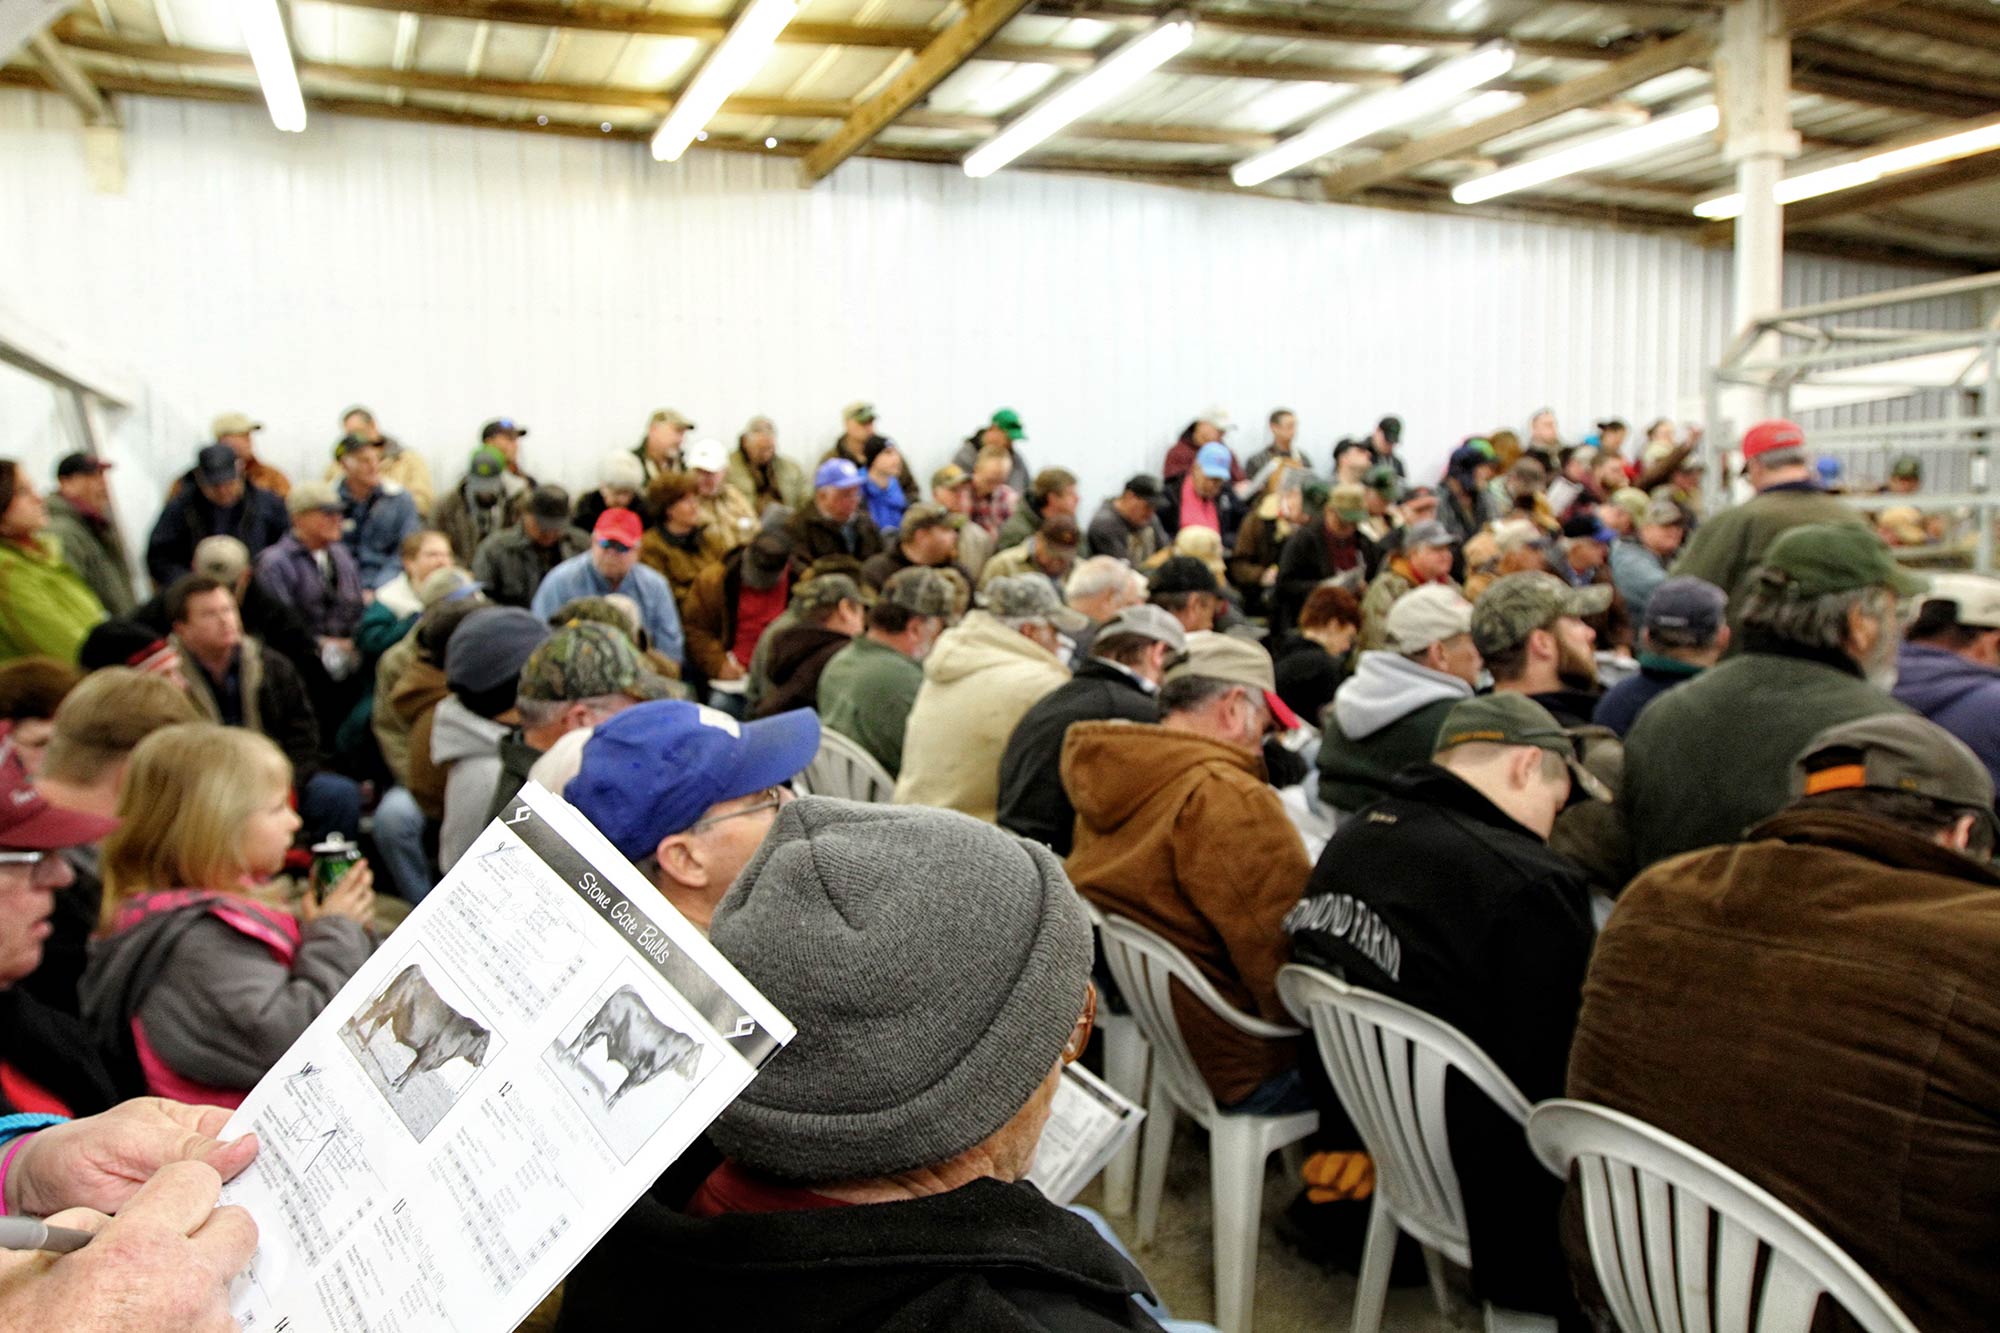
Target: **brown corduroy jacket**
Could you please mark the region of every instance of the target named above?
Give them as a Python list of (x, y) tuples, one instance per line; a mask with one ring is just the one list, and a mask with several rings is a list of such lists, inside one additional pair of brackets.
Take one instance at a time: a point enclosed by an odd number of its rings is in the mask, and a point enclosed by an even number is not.
[[(1822, 1229), (1884, 1287), (1920, 1329), (1940, 1333), (2000, 1328), (2000, 873), (1899, 826), (1870, 816), (1794, 806), (1754, 828), (1747, 840), (1663, 861), (1631, 884), (1598, 939), (1569, 1066), (1568, 1095), (1633, 1114), (1741, 1171)], [(1571, 1269), (1588, 1281), (1589, 1265), (1573, 1225)]]

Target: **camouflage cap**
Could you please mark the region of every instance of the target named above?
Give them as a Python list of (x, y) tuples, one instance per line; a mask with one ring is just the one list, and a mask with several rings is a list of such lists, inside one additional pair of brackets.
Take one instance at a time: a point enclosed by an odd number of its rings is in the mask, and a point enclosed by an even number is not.
[(648, 669), (628, 638), (617, 629), (596, 621), (581, 621), (556, 632), (533, 652), (521, 670), (519, 699), (569, 702), (606, 695), (626, 695), (640, 702), (678, 697), (672, 683)]
[(994, 577), (985, 584), (979, 594), (981, 606), (995, 617), (1005, 620), (1045, 620), (1064, 633), (1076, 634), (1087, 628), (1090, 622), (1087, 618), (1065, 606), (1051, 581), (1039, 574)]
[(899, 525), (900, 535), (906, 539), (928, 528), (951, 525), (953, 514), (942, 506), (929, 502), (918, 502), (907, 506)]
[(952, 578), (940, 569), (919, 566), (905, 569), (890, 577), (882, 586), (879, 602), (901, 607), (915, 615), (948, 618), (957, 613), (958, 597)]
[(1529, 634), (1565, 616), (1581, 618), (1600, 614), (1609, 607), (1614, 589), (1609, 585), (1573, 587), (1554, 575), (1536, 571), (1525, 571), (1504, 576), (1492, 584), (1477, 600), (1472, 615), (1471, 632), (1482, 656), (1491, 657), (1523, 641)]
[(859, 605), (865, 605), (861, 589), (852, 577), (838, 573), (825, 573), (801, 583), (792, 594), (790, 606), (802, 614), (819, 615), (831, 613), (843, 601), (852, 601)]

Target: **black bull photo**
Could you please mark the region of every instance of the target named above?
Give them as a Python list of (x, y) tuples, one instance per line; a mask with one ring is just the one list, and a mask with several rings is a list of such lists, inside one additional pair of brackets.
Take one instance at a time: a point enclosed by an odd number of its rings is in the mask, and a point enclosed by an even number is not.
[(366, 1043), (386, 1022), (395, 1040), (415, 1053), (410, 1063), (393, 1079), (392, 1088), (398, 1091), (414, 1076), (439, 1069), (453, 1059), (463, 1059), (477, 1069), (484, 1063), (491, 1034), (476, 1021), (456, 1011), (438, 994), (416, 963), (405, 967), (377, 997), (352, 1020), (354, 1031)]
[[(646, 1084), (663, 1071), (669, 1069), (691, 1082), (698, 1070), (700, 1048), (695, 1039), (661, 1022), (631, 986), (622, 986), (612, 993), (559, 1054), (564, 1063), (596, 1081), (608, 1112), (625, 1094)], [(606, 1041), (606, 1058), (622, 1067), (626, 1074), (617, 1087), (606, 1095), (602, 1084), (581, 1063), (584, 1053), (599, 1039)]]

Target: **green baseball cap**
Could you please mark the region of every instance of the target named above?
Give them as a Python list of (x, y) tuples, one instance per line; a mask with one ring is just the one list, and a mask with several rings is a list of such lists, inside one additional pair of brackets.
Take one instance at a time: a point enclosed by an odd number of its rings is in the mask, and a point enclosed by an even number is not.
[(1794, 800), (1847, 789), (1875, 789), (1918, 794), (1977, 813), (1993, 828), (1995, 787), (1988, 768), (1968, 746), (1935, 723), (1911, 713), (1887, 713), (1837, 725), (1817, 734), (1793, 763), (1791, 789)]
[(1002, 429), (1012, 441), (1020, 441), (1027, 438), (1019, 414), (1010, 408), (1001, 408), (994, 413), (989, 424)]
[(1574, 587), (1552, 574), (1536, 571), (1523, 571), (1499, 578), (1476, 600), (1470, 629), (1481, 656), (1493, 656), (1521, 642), (1536, 629), (1540, 629), (1565, 616), (1581, 618), (1600, 614), (1609, 608), (1615, 590), (1609, 584)]
[(538, 647), (523, 666), (518, 695), (523, 699), (570, 702), (606, 695), (625, 695), (640, 702), (682, 697), (674, 683), (648, 669), (627, 636), (610, 626), (596, 621), (583, 621), (559, 630)]
[(1925, 592), (1929, 581), (1907, 572), (1897, 563), (1883, 539), (1872, 530), (1858, 524), (1809, 524), (1790, 528), (1779, 535), (1765, 552), (1762, 569), (1781, 578), (1785, 597), (1811, 598), (1875, 587), (1888, 587), (1900, 597)]
[(1575, 788), (1592, 799), (1611, 801), (1613, 795), (1580, 761), (1575, 740), (1546, 708), (1519, 692), (1498, 692), (1464, 701), (1454, 706), (1446, 716), (1434, 746), (1435, 755), (1460, 745), (1478, 743), (1508, 746), (1531, 746), (1561, 757), (1569, 768)]

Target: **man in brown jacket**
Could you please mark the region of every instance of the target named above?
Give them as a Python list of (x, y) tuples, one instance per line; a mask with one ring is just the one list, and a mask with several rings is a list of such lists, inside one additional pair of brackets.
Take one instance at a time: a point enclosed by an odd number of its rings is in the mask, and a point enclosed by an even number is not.
[[(1993, 781), (1974, 754), (1933, 723), (1904, 713), (1840, 723), (1813, 738), (1793, 768), (1794, 803), (1751, 830), (1745, 842), (1705, 849), (1657, 864), (1625, 890), (1596, 947), (1569, 1067), (1568, 1094), (1635, 1115), (1739, 1170), (1820, 1227), (1886, 1289), (1916, 1326), (1930, 1331), (1992, 1329), (2000, 1297), (2000, 972), (2000, 877), (1988, 862), (1994, 845)], [(1589, 1264), (1575, 1226), (1571, 1270), (1588, 1284)]]
[[(1274, 985), (1278, 969), (1290, 960), (1282, 922), (1305, 888), (1312, 866), (1266, 775), (1259, 746), (1272, 725), (1296, 726), (1296, 718), (1276, 695), (1269, 656), (1256, 643), (1205, 632), (1188, 635), (1188, 659), (1168, 674), (1160, 694), (1160, 725), (1118, 721), (1074, 724), (1064, 745), (1060, 776), (1078, 815), (1074, 848), (1065, 865), (1078, 890), (1108, 914), (1124, 916), (1159, 934), (1187, 954), (1230, 1004), (1271, 1021), (1289, 1022)], [(1301, 1079), (1299, 1043), (1247, 1037), (1194, 1001), (1177, 996), (1176, 1013), (1192, 1054), (1220, 1106), (1265, 1114), (1310, 1109), (1313, 1103)]]

